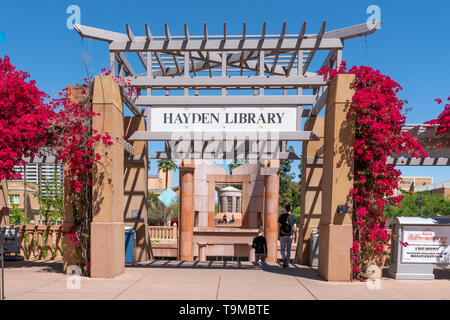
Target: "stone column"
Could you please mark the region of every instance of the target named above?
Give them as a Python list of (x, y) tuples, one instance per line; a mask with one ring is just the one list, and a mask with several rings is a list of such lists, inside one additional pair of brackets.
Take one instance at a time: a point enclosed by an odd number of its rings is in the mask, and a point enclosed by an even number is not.
[(207, 250), (207, 243), (198, 243), (198, 248), (199, 252), (198, 257), (198, 261), (207, 261), (206, 248)]
[[(65, 177), (63, 177), (63, 187), (64, 205), (63, 236), (63, 271), (66, 272), (68, 266), (74, 265), (78, 264), (78, 259), (75, 247), (72, 242), (69, 238), (68, 234), (70, 230), (74, 225), (73, 211), (72, 204), (72, 194), (69, 186)], [(64, 171), (67, 170), (66, 165), (64, 165)]]
[[(128, 154), (125, 156), (124, 189), (124, 218), (126, 225), (133, 226), (136, 231), (136, 245), (135, 260), (140, 262), (148, 260), (151, 256), (151, 249), (148, 231), (147, 214), (148, 175), (148, 152), (147, 141), (132, 141), (130, 142), (134, 149), (134, 156)], [(144, 117), (140, 116), (124, 117), (124, 125), (125, 137), (128, 138), (136, 131), (146, 131), (146, 126)], [(140, 211), (140, 218), (133, 218), (133, 211)]]
[(96, 76), (94, 84), (93, 111), (101, 115), (93, 117), (93, 128), (100, 133), (108, 132), (111, 136), (114, 143), (110, 146), (99, 144), (95, 146), (94, 151), (102, 156), (101, 160), (94, 164), (93, 177), (94, 184), (93, 189), (93, 221), (91, 225), (91, 277), (112, 278), (124, 272), (125, 268), (124, 219), (124, 148), (123, 141), (124, 131), (122, 98), (119, 86), (111, 76)]
[(227, 211), (227, 198), (226, 196), (222, 196), (221, 199), (221, 206), (222, 212), (226, 213)]
[(194, 172), (195, 166), (193, 160), (182, 160), (179, 168), (180, 182), (180, 207), (179, 242), (178, 246), (179, 250), (179, 260), (193, 261), (193, 235), (194, 213)]
[[(267, 243), (267, 255), (266, 262), (276, 262), (277, 260), (278, 227), (278, 219), (279, 211), (278, 213), (279, 203), (279, 173), (275, 173), (266, 176), (265, 189), (265, 201), (264, 224), (264, 235), (266, 239)], [(270, 167), (279, 168), (279, 160), (270, 160)]]
[[(313, 229), (318, 228), (320, 219), (322, 197), (321, 186), (323, 169), (323, 154), (324, 132), (324, 117), (310, 117), (305, 123), (304, 130), (312, 131), (320, 139), (316, 141), (304, 141), (302, 147), (302, 168), (301, 183), (300, 220), (298, 226), (298, 241), (295, 262), (306, 265), (310, 263), (309, 259), (310, 251), (310, 236)], [(307, 159), (314, 159), (314, 164), (308, 164)]]
[[(326, 280), (335, 281), (349, 281), (351, 277), (350, 249), (352, 245), (351, 202), (348, 197), (350, 190), (353, 186), (353, 174), (354, 160), (353, 147), (354, 143), (353, 124), (346, 121), (346, 114), (354, 92), (349, 86), (354, 79), (354, 75), (348, 74), (339, 74), (332, 82), (328, 90), (328, 96), (325, 119), (324, 154), (324, 160), (322, 184), (322, 210), (319, 231), (319, 272)], [(349, 213), (337, 213), (339, 205), (350, 205)]]
[(234, 213), (236, 213), (236, 196), (232, 196), (232, 208), (231, 212)]
[[(68, 234), (70, 230), (74, 225), (74, 221), (72, 203), (72, 193), (69, 186), (64, 173), (63, 175), (63, 186), (64, 208), (63, 233), (64, 231), (63, 240), (63, 271), (66, 272), (68, 266), (74, 265), (78, 264), (78, 259), (75, 247), (72, 242), (69, 238)], [(72, 102), (77, 103), (81, 102), (82, 96), (82, 92), (83, 88), (80, 86), (67, 86), (67, 92)], [(66, 165), (63, 165), (63, 171), (69, 170)]]

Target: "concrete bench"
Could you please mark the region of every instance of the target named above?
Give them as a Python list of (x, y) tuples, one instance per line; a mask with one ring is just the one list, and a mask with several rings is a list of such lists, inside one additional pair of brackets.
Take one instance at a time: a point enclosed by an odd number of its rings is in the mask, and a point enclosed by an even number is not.
[(199, 242), (197, 243), (199, 251), (198, 258), (199, 261), (206, 261), (207, 259), (207, 250), (206, 250), (208, 245), (221, 245), (246, 246), (250, 247), (249, 254), (248, 257), (249, 261), (253, 261), (255, 256), (254, 255), (254, 249), (252, 248), (252, 243), (248, 242), (234, 243), (219, 241), (215, 241), (211, 242)]

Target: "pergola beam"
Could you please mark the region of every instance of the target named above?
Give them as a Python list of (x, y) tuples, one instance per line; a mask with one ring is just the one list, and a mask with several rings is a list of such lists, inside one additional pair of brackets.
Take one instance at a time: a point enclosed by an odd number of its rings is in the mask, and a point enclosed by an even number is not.
[[(344, 40), (356, 37), (364, 36), (375, 32), (381, 24), (381, 20), (377, 20), (372, 28), (368, 27), (367, 23), (352, 26), (334, 30), (325, 32), (323, 36), (324, 39), (337, 38)], [(128, 37), (124, 34), (79, 24), (75, 24), (74, 29), (78, 32), (80, 36), (93, 39), (107, 42), (118, 41), (129, 41)], [(228, 35), (226, 31), (226, 22), (224, 25), (224, 35), (219, 37), (229, 41), (236, 38), (240, 38), (243, 36)], [(185, 36), (173, 36), (172, 38), (176, 41), (183, 40)], [(316, 38), (318, 34), (305, 34), (305, 38)], [(256, 39), (261, 37), (261, 35), (247, 35), (247, 38)], [(286, 35), (286, 38), (293, 38), (296, 42), (297, 35)], [(157, 40), (165, 40), (165, 35), (160, 37), (153, 37)], [(204, 38), (203, 36), (194, 36), (191, 38), (196, 39)], [(267, 38), (273, 38), (279, 35), (267, 35)], [(210, 41), (217, 38), (217, 36), (210, 36)], [(135, 37), (140, 40), (144, 37)]]
[[(191, 159), (227, 159), (228, 154), (225, 152), (213, 153), (215, 152), (203, 152), (199, 153), (195, 152), (187, 152), (187, 153)], [(255, 160), (256, 159), (272, 159), (275, 155), (271, 155), (266, 153), (252, 153), (246, 152), (242, 158), (243, 159)], [(283, 160), (298, 160), (301, 158), (293, 152), (277, 152), (276, 154), (276, 159)], [(156, 151), (149, 159), (175, 159), (175, 157), (172, 157), (172, 154), (164, 151)], [(274, 169), (272, 168), (260, 168), (263, 169)]]
[[(293, 52), (293, 53), (287, 69), (286, 71), (286, 75), (290, 75), (290, 72), (294, 64), (296, 56), (297, 56), (299, 50), (298, 49)], [(297, 41), (297, 47), (300, 48), (301, 43), (304, 37), (304, 36), (306, 29), (306, 22), (303, 22), (302, 28), (298, 36)], [(302, 61), (297, 62), (300, 63), (302, 63)], [(296, 67), (299, 68), (299, 66)]]
[(306, 60), (302, 70), (303, 74), (305, 74), (315, 54), (315, 53), (319, 48), (321, 44), (323, 35), (325, 30), (326, 22), (327, 21), (324, 21), (317, 35), (316, 41), (313, 49), (308, 56), (307, 60)]
[(152, 77), (141, 76), (137, 77), (127, 77), (124, 86), (128, 86), (140, 88), (147, 88), (152, 87), (159, 88), (168, 87), (173, 88), (194, 87), (257, 87), (261, 86), (270, 87), (276, 86), (277, 87), (285, 86), (290, 87), (303, 87), (310, 88), (323, 86), (327, 84), (327, 81), (323, 79), (323, 76), (275, 76), (269, 77), (251, 76), (245, 77), (235, 76), (221, 77), (223, 76), (205, 77)]
[(316, 97), (312, 95), (303, 95), (299, 96), (295, 95), (275, 96), (274, 95), (258, 96), (245, 96), (245, 99), (241, 96), (214, 96), (139, 96), (134, 103), (138, 106), (234, 106), (291, 106), (312, 105), (315, 101)]
[(136, 73), (131, 65), (128, 60), (122, 52), (118, 52), (114, 55), (116, 56), (116, 60), (118, 61), (119, 65), (121, 65), (125, 68), (125, 72), (126, 76), (136, 76)]
[[(311, 131), (275, 132), (275, 133), (260, 131), (262, 132), (210, 132), (206, 131), (202, 132), (187, 132), (189, 131), (171, 132), (143, 131), (135, 131), (128, 140), (131, 141), (208, 141), (284, 141), (313, 141), (318, 140), (317, 136)], [(190, 139), (182, 139), (187, 137)]]
[(387, 160), (387, 164), (393, 164), (396, 166), (450, 166), (450, 158), (444, 158), (446, 157), (440, 158), (408, 158), (403, 157), (399, 158), (388, 158)]
[(363, 36), (374, 33), (381, 25), (381, 20), (377, 20), (372, 28), (369, 28), (367, 23), (365, 23), (357, 25), (344, 28), (331, 31), (324, 33), (323, 38), (339, 38), (343, 40)]
[[(122, 51), (126, 52), (145, 51), (229, 51), (253, 50), (283, 50), (288, 51), (297, 49), (297, 39), (284, 39), (283, 44), (278, 48), (278, 39), (267, 39), (260, 43), (260, 41), (255, 39), (237, 40), (232, 39), (227, 41), (211, 39), (206, 42), (203, 40), (192, 40), (188, 42), (176, 40), (168, 41), (154, 41), (149, 43), (142, 39), (135, 38), (135, 42), (126, 40), (122, 41), (115, 40), (110, 43), (109, 47), (110, 51)], [(322, 39), (319, 45), (316, 44), (317, 38), (305, 38), (302, 42), (299, 49), (304, 50), (321, 50), (342, 49), (343, 45), (342, 40), (338, 38), (332, 38)]]
[[(135, 38), (130, 26), (127, 23), (126, 26), (127, 35), (130, 41), (133, 41), (134, 39)], [(144, 58), (142, 53), (140, 52), (136, 52), (136, 53), (138, 57), (145, 69), (146, 71), (147, 69), (147, 64), (145, 59)]]
[(320, 95), (319, 99), (315, 102), (311, 110), (311, 115), (313, 116), (317, 116), (321, 111), (325, 105), (327, 100), (328, 88), (326, 88), (324, 92)]
[[(285, 22), (284, 22), (280, 36), (279, 40), (278, 38), (277, 48), (281, 48), (284, 39), (286, 28), (287, 23)], [(280, 52), (280, 51), (277, 50), (272, 64), (271, 71), (269, 72), (273, 73), (277, 64)]]

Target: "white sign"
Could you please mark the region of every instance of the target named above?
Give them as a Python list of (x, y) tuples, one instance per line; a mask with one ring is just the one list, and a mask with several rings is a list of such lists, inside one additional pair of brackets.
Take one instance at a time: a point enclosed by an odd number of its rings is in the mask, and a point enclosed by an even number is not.
[(249, 131), (253, 132), (264, 131), (276, 132), (287, 131), (297, 131), (297, 112), (297, 107), (172, 107), (152, 107), (150, 117), (150, 127), (151, 131), (169, 132), (179, 131), (194, 132), (203, 132), (207, 131), (212, 132), (245, 132)]
[(450, 263), (449, 256), (450, 258), (450, 248), (449, 244), (450, 234), (450, 227), (446, 226), (403, 226), (403, 241), (408, 243), (407, 247), (402, 247), (402, 263), (422, 263), (445, 264)]

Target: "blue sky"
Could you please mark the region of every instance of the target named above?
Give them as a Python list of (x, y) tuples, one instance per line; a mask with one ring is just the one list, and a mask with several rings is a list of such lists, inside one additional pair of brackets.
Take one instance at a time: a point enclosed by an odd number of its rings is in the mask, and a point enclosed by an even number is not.
[[(144, 24), (148, 23), (154, 35), (164, 35), (164, 22), (168, 24), (173, 35), (183, 34), (183, 24), (188, 23), (190, 34), (202, 34), (203, 23), (207, 21), (209, 34), (222, 33), (223, 22), (227, 22), (229, 35), (241, 33), (242, 23), (246, 21), (249, 34), (260, 33), (263, 21), (267, 22), (268, 33), (279, 33), (283, 22), (287, 20), (287, 33), (298, 33), (303, 21), (307, 21), (307, 33), (316, 33), (325, 19), (328, 30), (364, 23), (370, 15), (365, 11), (369, 5), (378, 5), (381, 11), (382, 28), (366, 38), (359, 38), (346, 41), (343, 56), (348, 65), (369, 65), (389, 75), (404, 87), (399, 96), (408, 100), (412, 111), (407, 114), (407, 123), (421, 123), (437, 116), (442, 108), (433, 102), (435, 97), (447, 98), (450, 94), (449, 70), (450, 26), (450, 1), (445, 0), (423, 1), (323, 1), (250, 0), (244, 1), (195, 0), (185, 1), (110, 1), (72, 1), (56, 0), (26, 1), (3, 0), (0, 15), (0, 55), (8, 55), (17, 67), (30, 73), (40, 89), (54, 96), (67, 85), (81, 82), (86, 75), (85, 59), (87, 58), (87, 69), (95, 75), (108, 65), (107, 44), (92, 40), (82, 40), (76, 32), (65, 27), (69, 15), (66, 11), (69, 5), (78, 5), (81, 10), (81, 24), (125, 33), (125, 23), (130, 24), (136, 35), (144, 35)], [(403, 174), (407, 176), (432, 176), (436, 182), (450, 179), (450, 169), (446, 167), (401, 167)], [(151, 153), (161, 149), (161, 144), (155, 143), (150, 145)], [(298, 154), (302, 153), (299, 142), (293, 145)], [(151, 168), (151, 173), (155, 173), (155, 162)], [(298, 164), (294, 163), (292, 168), (297, 169)], [(313, 64), (310, 70), (315, 70)]]

